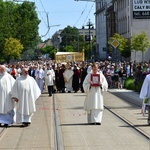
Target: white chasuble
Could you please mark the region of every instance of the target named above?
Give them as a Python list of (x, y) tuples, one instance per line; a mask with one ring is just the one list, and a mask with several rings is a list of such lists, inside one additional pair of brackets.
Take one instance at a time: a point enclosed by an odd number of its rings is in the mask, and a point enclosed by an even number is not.
[(14, 103), (12, 99), (11, 98), (11, 89), (15, 82), (15, 80), (11, 75), (6, 72), (2, 75), (0, 75), (0, 113), (2, 114), (6, 114), (14, 108)]
[(18, 99), (19, 100), (17, 104), (17, 110), (20, 114), (25, 115), (30, 115), (36, 111), (36, 107), (35, 102), (41, 94), (41, 91), (38, 86), (34, 78), (33, 78), (28, 75), (27, 77), (23, 76), (18, 77), (12, 89), (12, 96)]

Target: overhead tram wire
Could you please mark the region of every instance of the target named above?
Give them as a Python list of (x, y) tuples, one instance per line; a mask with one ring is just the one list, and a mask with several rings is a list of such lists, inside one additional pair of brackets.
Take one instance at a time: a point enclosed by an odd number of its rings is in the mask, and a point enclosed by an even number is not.
[[(37, 7), (37, 11), (42, 19), (44, 23), (48, 29), (46, 33), (40, 37), (44, 37), (49, 33), (50, 29), (49, 21), (48, 14), (45, 9), (41, 0), (40, 1), (42, 8), (44, 11), (39, 11), (37, 6), (36, 9)], [(47, 24), (46, 22), (43, 17), (42, 18), (41, 12), (46, 14), (47, 20)], [(36, 3), (37, 2), (35, 2), (35, 3)], [(35, 1), (35, 0), (34, 0), (34, 1)]]
[(41, 0), (40, 1), (41, 5), (45, 13), (46, 13), (46, 11)]
[(74, 25), (74, 26), (78, 23), (85, 11), (87, 7), (88, 2), (87, 2), (83, 11), (82, 11), (80, 16)]
[(85, 25), (89, 16), (90, 12), (91, 12), (94, 5), (94, 3), (91, 7), (91, 8), (88, 13), (83, 23), (83, 27)]
[[(37, 11), (42, 20), (46, 26), (47, 28), (47, 24), (45, 20), (41, 14), (42, 13), (46, 13), (45, 9), (44, 8), (43, 6), (44, 11), (40, 11), (38, 8), (38, 6), (36, 6)], [(36, 3), (36, 0), (33, 1)]]

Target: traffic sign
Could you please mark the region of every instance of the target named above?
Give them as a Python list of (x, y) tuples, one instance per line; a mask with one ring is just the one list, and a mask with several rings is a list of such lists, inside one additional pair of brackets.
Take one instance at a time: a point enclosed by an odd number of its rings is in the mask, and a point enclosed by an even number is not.
[(119, 45), (120, 44), (118, 40), (114, 39), (111, 43), (111, 45), (115, 48), (117, 48)]

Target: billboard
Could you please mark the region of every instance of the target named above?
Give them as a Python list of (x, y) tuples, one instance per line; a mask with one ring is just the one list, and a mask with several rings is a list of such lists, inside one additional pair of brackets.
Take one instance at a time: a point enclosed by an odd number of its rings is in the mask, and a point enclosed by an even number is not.
[(150, 0), (133, 0), (133, 18), (136, 19), (150, 19)]

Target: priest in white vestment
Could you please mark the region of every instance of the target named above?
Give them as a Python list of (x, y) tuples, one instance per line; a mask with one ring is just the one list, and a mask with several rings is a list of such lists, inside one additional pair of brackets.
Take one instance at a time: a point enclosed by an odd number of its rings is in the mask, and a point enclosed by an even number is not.
[(35, 102), (39, 97), (41, 95), (41, 91), (36, 82), (34, 78), (28, 75), (28, 70), (27, 68), (23, 68), (22, 71), (22, 75), (16, 79), (16, 80), (11, 92), (12, 94), (12, 96), (16, 102), (16, 123), (22, 123), (22, 126), (28, 126), (31, 122), (31, 117), (32, 117), (34, 112), (36, 111), (36, 107)]
[(73, 70), (72, 70), (70, 65), (68, 64), (67, 63), (66, 68), (63, 74), (65, 83), (66, 91), (69, 93), (71, 93), (72, 89), (73, 90), (72, 86), (73, 74), (74, 74)]
[[(103, 91), (107, 91), (108, 87), (108, 84), (106, 79), (102, 72), (98, 72), (98, 65), (94, 63), (92, 66), (92, 71), (86, 77), (83, 83), (83, 87), (86, 94), (86, 96), (84, 104), (84, 108), (87, 112), (87, 119), (89, 124), (96, 124), (100, 125), (102, 121), (102, 117), (104, 108), (103, 95)], [(99, 77), (99, 81), (98, 79), (96, 86), (94, 85), (91, 77), (93, 74)]]
[(142, 112), (145, 113), (145, 109), (147, 106), (148, 110), (148, 123), (150, 126), (150, 74), (148, 74), (145, 78), (140, 92), (140, 96), (139, 96), (143, 101)]
[(14, 122), (13, 120), (14, 114), (14, 103), (11, 97), (11, 89), (15, 82), (15, 80), (8, 72), (7, 74), (6, 67), (4, 65), (0, 65), (0, 126), (2, 126), (2, 123), (4, 127), (6, 127)]
[(38, 65), (40, 66), (35, 70), (35, 79), (41, 91), (41, 93), (43, 93), (44, 85), (44, 71), (42, 67), (42, 65)]
[(54, 70), (50, 67), (50, 64), (47, 64), (47, 69), (46, 67), (45, 71), (44, 75), (45, 73), (44, 77), (45, 81), (45, 85), (46, 85), (48, 90), (49, 96), (52, 96), (54, 83), (55, 78), (55, 74)]

